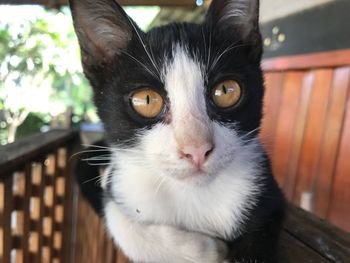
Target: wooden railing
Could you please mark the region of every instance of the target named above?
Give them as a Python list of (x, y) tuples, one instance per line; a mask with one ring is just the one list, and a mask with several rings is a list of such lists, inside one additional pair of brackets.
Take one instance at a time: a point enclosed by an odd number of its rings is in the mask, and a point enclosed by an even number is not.
[(350, 49), (321, 53), (275, 58), (263, 61), (262, 65), (265, 73), (266, 87), (264, 116), (261, 135), (272, 161), (274, 175), (290, 201), (329, 221), (345, 230), (350, 231), (350, 197), (349, 193), (350, 183), (349, 177), (350, 173), (350, 113)]
[(119, 249), (118, 250), (106, 231), (104, 220), (98, 217), (87, 201), (80, 197), (78, 204), (77, 231), (75, 253), (75, 263), (128, 263), (130, 262)]
[(73, 257), (72, 230), (75, 223), (73, 215), (73, 181), (71, 165), (69, 159), (78, 141), (78, 133), (71, 131), (52, 131), (47, 133), (39, 134), (0, 148), (0, 263), (21, 262), (47, 262), (62, 263), (71, 262)]
[(129, 261), (116, 248), (106, 232), (103, 219), (99, 218), (89, 204), (81, 196), (74, 180), (73, 169), (75, 159), (73, 155), (80, 146), (78, 133), (71, 130), (54, 130), (47, 133), (38, 134), (0, 148), (0, 263), (109, 263), (125, 263)]

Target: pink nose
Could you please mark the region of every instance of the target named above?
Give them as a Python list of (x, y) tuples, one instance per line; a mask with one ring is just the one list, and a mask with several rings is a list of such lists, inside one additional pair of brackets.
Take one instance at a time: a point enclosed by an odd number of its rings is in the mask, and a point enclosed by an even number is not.
[(213, 150), (214, 146), (212, 143), (206, 143), (198, 147), (190, 146), (186, 146), (181, 150), (180, 151), (180, 157), (186, 159), (193, 164), (198, 168), (201, 168)]

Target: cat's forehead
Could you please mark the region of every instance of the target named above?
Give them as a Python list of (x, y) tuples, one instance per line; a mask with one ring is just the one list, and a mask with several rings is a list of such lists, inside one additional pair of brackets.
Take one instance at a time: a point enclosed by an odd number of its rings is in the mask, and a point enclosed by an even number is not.
[(206, 31), (204, 26), (191, 23), (173, 23), (155, 28), (154, 28), (148, 32), (146, 37), (149, 47), (153, 49), (154, 52), (164, 56), (166, 58), (172, 58), (176, 51), (175, 47), (180, 46), (184, 47), (188, 51), (189, 55), (198, 54), (203, 49), (207, 37)]
[(145, 39), (152, 56), (161, 64), (166, 67), (175, 58), (176, 54), (179, 54), (179, 47), (187, 53), (185, 54), (197, 62), (201, 64), (201, 69), (207, 71), (204, 75), (216, 74), (215, 66), (234, 68), (236, 63), (239, 67), (245, 60), (245, 51), (240, 49), (242, 46), (239, 37), (234, 33), (228, 34), (219, 30), (214, 31), (211, 27), (205, 24), (185, 23), (173, 23), (151, 29), (146, 35)]
[[(184, 22), (180, 23), (174, 22), (169, 24), (153, 28), (146, 33), (149, 41), (153, 44), (158, 44), (166, 46), (170, 44), (170, 43), (179, 42), (190, 44), (191, 40), (199, 37), (203, 32), (204, 34), (205, 27), (204, 25)], [(196, 43), (191, 43), (194, 44)]]

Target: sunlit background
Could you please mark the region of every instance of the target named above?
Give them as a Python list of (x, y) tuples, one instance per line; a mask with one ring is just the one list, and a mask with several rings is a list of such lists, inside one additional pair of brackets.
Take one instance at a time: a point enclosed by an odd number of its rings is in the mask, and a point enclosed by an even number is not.
[[(78, 126), (81, 122), (94, 123), (98, 122), (94, 107), (91, 101), (91, 89), (82, 74), (78, 47), (73, 28), (69, 9), (65, 6), (59, 10), (49, 9), (39, 6), (0, 6), (0, 129), (0, 143), (4, 144), (12, 142), (16, 139), (41, 130), (46, 130), (53, 127), (63, 127)], [(150, 24), (157, 15), (160, 9), (159, 7), (127, 7), (126, 11), (139, 25), (143, 30), (147, 30)]]

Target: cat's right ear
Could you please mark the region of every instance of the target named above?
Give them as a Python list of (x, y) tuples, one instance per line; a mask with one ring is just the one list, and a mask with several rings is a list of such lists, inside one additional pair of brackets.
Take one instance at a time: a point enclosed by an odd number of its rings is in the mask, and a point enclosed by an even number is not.
[(84, 63), (91, 64), (108, 62), (112, 60), (125, 49), (133, 34), (133, 23), (122, 8), (113, 0), (71, 0), (69, 1), (74, 23), (75, 30), (78, 37), (82, 53), (82, 58)]

